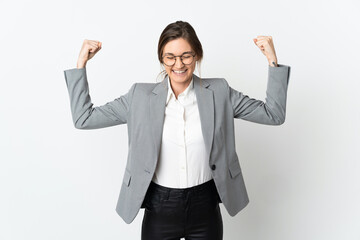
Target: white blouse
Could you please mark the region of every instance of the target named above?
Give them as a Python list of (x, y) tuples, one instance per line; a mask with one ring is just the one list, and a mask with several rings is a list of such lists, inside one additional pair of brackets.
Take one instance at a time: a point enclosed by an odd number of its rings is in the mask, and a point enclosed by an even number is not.
[(168, 85), (168, 93), (166, 103), (165, 115), (160, 155), (156, 170), (152, 181), (163, 186), (173, 188), (187, 188), (201, 184), (212, 179), (211, 170), (209, 166), (209, 161), (206, 157), (205, 145), (202, 133), (201, 125), (196, 96), (194, 88), (193, 78), (188, 86), (183, 92), (179, 94), (177, 100), (170, 84), (169, 77), (167, 77)]

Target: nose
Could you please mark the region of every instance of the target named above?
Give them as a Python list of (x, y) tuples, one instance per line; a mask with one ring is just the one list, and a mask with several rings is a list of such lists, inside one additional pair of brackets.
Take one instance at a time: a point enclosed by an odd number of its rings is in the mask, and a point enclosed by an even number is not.
[(176, 57), (176, 61), (174, 65), (176, 68), (177, 69), (181, 69), (184, 65), (181, 60), (181, 57)]

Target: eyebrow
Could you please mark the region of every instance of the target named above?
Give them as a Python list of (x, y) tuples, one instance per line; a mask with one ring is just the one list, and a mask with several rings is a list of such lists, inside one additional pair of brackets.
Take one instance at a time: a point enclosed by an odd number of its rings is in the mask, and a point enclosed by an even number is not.
[[(188, 53), (194, 53), (191, 51), (186, 51), (188, 52), (183, 52), (182, 55)], [(175, 55), (172, 53), (165, 53), (164, 56), (167, 55)]]

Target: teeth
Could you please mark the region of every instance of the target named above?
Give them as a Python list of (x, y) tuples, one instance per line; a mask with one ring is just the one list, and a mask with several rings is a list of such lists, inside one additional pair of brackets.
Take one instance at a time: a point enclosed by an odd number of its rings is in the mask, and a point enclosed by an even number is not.
[(175, 73), (182, 73), (186, 71), (176, 71), (174, 70)]

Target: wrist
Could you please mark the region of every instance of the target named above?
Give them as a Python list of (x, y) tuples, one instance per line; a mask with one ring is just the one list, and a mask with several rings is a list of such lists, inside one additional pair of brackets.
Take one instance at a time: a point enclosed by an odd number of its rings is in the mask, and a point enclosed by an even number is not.
[(269, 65), (273, 67), (278, 67), (278, 66), (277, 62), (273, 61), (268, 63), (270, 64)]
[(269, 65), (273, 67), (277, 67), (278, 65), (276, 57), (275, 60), (273, 57), (272, 59), (268, 59)]
[(83, 68), (87, 66), (86, 65), (87, 61), (79, 60), (78, 59), (77, 66), (78, 70), (79, 68)]
[(277, 57), (275, 56), (271, 56), (267, 58), (268, 61), (270, 66), (272, 66), (276, 67), (277, 65)]

